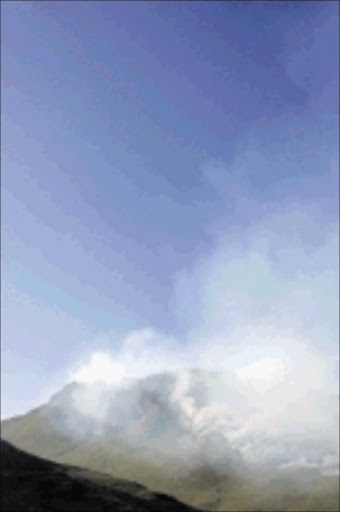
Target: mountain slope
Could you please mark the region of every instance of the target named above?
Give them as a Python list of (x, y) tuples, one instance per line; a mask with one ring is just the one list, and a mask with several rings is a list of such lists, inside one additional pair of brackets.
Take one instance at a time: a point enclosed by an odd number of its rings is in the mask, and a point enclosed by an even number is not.
[[(318, 467), (333, 467), (336, 463), (336, 448), (331, 438), (319, 439), (304, 431), (302, 436), (287, 434), (274, 435), (266, 430), (249, 431), (254, 413), (234, 379), (219, 373), (196, 370), (183, 372), (162, 374), (125, 382), (118, 387), (104, 385), (99, 383), (91, 385), (72, 383), (51, 398), (48, 403), (25, 415), (2, 421), (2, 437), (31, 453), (59, 462), (74, 464), (110, 474), (116, 477), (137, 481), (153, 490), (170, 494), (191, 505), (213, 510), (320, 510), (320, 499), (324, 510), (338, 510), (338, 482), (336, 477), (322, 476)], [(294, 469), (294, 460), (304, 460), (305, 466)], [(249, 455), (259, 457), (255, 465), (245, 458)]]
[(82, 511), (153, 512), (163, 511), (168, 512), (189, 512), (195, 510), (167, 496), (150, 492), (144, 487), (135, 483), (112, 478), (107, 475), (75, 467), (57, 464), (31, 455), (16, 448), (5, 441), (1, 440), (1, 511), (6, 512), (44, 512), (48, 510), (52, 512), (77, 511)]

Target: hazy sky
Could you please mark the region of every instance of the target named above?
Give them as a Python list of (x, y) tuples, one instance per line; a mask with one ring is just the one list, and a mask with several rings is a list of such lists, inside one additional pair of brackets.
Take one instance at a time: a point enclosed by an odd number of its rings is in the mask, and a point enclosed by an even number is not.
[(2, 237), (2, 417), (24, 412), (62, 385), (74, 368), (96, 351), (121, 355), (127, 342), (137, 374), (166, 367), (167, 359), (175, 365), (228, 366), (231, 349), (241, 367), (264, 357), (293, 357), (295, 349), (302, 365), (311, 354), (311, 369), (317, 360), (333, 376), (338, 359), (338, 269), (339, 7), (336, 1), (162, 2), (2, 1), (1, 5)]

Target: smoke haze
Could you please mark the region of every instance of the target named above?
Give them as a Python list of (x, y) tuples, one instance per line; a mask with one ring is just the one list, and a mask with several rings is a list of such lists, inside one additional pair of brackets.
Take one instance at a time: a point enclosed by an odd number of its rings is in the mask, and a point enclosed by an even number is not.
[[(305, 439), (322, 446), (327, 445), (326, 453), (316, 465), (337, 466), (338, 454), (338, 401), (337, 397), (338, 337), (338, 259), (337, 255), (338, 235), (334, 225), (329, 224), (325, 230), (321, 211), (310, 203), (302, 210), (287, 204), (244, 229), (241, 238), (236, 228), (228, 237), (218, 234), (208, 256), (176, 276), (173, 303), (182, 336), (168, 335), (150, 327), (129, 333), (120, 339), (108, 335), (105, 341), (106, 349), (93, 354), (71, 371), (70, 380), (87, 383), (102, 380), (118, 388), (134, 379), (174, 371), (177, 379), (171, 399), (195, 428), (204, 430), (208, 424), (218, 426), (249, 461), (266, 459), (265, 446), (272, 435), (280, 449), (289, 451), (287, 466), (297, 464), (313, 465), (298, 448), (279, 443), (277, 439)], [(222, 372), (223, 378), (202, 383), (209, 399), (199, 408), (192, 393), (190, 368)], [(227, 420), (231, 410), (238, 427), (230, 430)], [(84, 408), (85, 393), (81, 401)], [(247, 443), (243, 440), (256, 439)]]

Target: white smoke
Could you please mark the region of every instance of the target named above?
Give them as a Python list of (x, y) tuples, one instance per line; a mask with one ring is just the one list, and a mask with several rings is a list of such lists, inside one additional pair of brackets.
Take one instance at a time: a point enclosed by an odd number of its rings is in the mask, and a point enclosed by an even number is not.
[[(170, 371), (178, 371), (177, 381), (170, 400), (179, 407), (188, 424), (200, 433), (216, 427), (228, 432), (228, 439), (238, 445), (244, 456), (250, 460), (265, 456), (267, 451), (280, 453), (288, 450), (285, 444), (278, 441), (278, 436), (307, 437), (333, 446), (335, 452), (323, 454), (322, 465), (338, 455), (337, 429), (338, 425), (337, 375), (338, 355), (338, 237), (336, 226), (326, 222), (318, 208), (307, 204), (304, 209), (286, 205), (281, 212), (274, 211), (255, 224), (244, 227), (241, 233), (217, 234), (210, 254), (196, 263), (192, 268), (183, 270), (177, 275), (174, 284), (174, 303), (178, 324), (182, 329), (181, 335), (168, 335), (149, 327), (131, 332), (121, 339), (110, 339), (112, 349), (107, 353), (95, 353), (71, 372), (70, 379), (82, 382), (104, 381), (116, 385), (127, 380)], [(215, 386), (205, 383), (210, 392), (209, 402), (198, 407), (192, 388), (190, 367), (223, 372), (227, 380), (223, 386)], [(287, 455), (287, 465), (304, 461), (304, 455), (292, 452)]]

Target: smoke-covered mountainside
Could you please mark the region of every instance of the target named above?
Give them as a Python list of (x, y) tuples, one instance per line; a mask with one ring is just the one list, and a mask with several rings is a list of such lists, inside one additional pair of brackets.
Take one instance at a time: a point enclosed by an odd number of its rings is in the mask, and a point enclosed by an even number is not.
[[(336, 474), (338, 451), (336, 440), (337, 433), (334, 412), (334, 424), (326, 417), (318, 424), (304, 423), (302, 416), (300, 428), (292, 427), (288, 417), (274, 422), (266, 421), (265, 411), (258, 408), (255, 400), (250, 403), (249, 396), (234, 377), (222, 373), (199, 370), (188, 370), (156, 375), (141, 379), (132, 379), (113, 385), (98, 383), (85, 384), (71, 383), (51, 398), (48, 403), (26, 414), (2, 422), (2, 437), (29, 452), (58, 462), (75, 464), (139, 482), (158, 492), (166, 492), (191, 505), (212, 510), (338, 510), (338, 480)], [(332, 405), (333, 397), (322, 396), (320, 400), (328, 400)]]
[(128, 481), (116, 479), (107, 475), (72, 466), (62, 465), (33, 456), (17, 448), (1, 439), (1, 511), (6, 512), (46, 512), (82, 511), (133, 512), (157, 512), (161, 511), (170, 512), (194, 512), (193, 508), (187, 506), (168, 496), (151, 492), (141, 485)]

